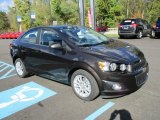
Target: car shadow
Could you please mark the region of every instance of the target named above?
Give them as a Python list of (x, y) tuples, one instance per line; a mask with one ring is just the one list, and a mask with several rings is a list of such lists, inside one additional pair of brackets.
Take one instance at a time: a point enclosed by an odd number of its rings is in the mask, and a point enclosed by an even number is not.
[(133, 120), (129, 111), (125, 110), (126, 109), (120, 109), (122, 110), (117, 110), (113, 111), (111, 115), (109, 120), (115, 120), (119, 115), (120, 120)]

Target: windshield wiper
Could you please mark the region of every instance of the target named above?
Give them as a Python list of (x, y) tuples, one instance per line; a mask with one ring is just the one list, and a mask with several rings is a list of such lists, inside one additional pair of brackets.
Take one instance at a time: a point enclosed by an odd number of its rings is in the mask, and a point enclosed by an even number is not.
[(95, 46), (95, 44), (84, 44), (80, 45), (77, 45), (80, 47), (84, 47)]
[(109, 39), (108, 41), (104, 41), (99, 43), (93, 44), (85, 44), (79, 45), (77, 46), (84, 47), (95, 46), (103, 44), (108, 44), (114, 41), (113, 39)]

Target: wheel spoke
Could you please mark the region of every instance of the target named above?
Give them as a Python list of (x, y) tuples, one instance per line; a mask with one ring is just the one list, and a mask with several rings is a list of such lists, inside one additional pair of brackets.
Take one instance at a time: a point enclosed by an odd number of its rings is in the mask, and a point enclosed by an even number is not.
[(73, 83), (75, 91), (79, 96), (84, 97), (88, 97), (91, 93), (91, 85), (88, 79), (86, 79), (88, 78), (82, 75), (77, 75), (74, 79)]
[(19, 61), (15, 63), (17, 64), (15, 65), (17, 73), (20, 75), (24, 74), (23, 73), (23, 66), (22, 65)]

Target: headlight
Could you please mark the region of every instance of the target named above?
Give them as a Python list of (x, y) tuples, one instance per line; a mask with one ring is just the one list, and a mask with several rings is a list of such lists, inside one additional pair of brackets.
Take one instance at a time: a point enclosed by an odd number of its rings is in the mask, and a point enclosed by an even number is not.
[(117, 67), (116, 63), (111, 63), (110, 66), (110, 71), (114, 71), (118, 68)]
[(121, 64), (120, 67), (120, 69), (123, 73), (126, 69), (128, 72), (132, 72), (132, 68), (131, 65), (129, 65)]
[(103, 71), (109, 71), (109, 67), (110, 63), (108, 62), (98, 62), (99, 68)]
[(118, 68), (117, 67), (116, 63), (102, 62), (98, 62), (99, 68), (103, 71), (114, 71)]
[(121, 64), (120, 66), (120, 70), (123, 71), (124, 71), (128, 68), (127, 67), (125, 64)]
[(127, 71), (130, 72), (132, 72), (132, 66), (130, 65), (127, 66)]
[(132, 66), (130, 65), (123, 64), (119, 64), (107, 62), (98, 62), (99, 69), (100, 68), (103, 72), (110, 71), (115, 72), (113, 71), (119, 70), (123, 72), (125, 72), (123, 71), (132, 72)]

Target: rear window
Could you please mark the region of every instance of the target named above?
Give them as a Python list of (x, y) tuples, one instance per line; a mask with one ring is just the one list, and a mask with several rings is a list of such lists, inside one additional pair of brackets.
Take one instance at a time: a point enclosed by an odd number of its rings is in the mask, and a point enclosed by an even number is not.
[(126, 19), (128, 20), (123, 20), (121, 23), (121, 25), (130, 25), (135, 23), (135, 20), (133, 19)]

